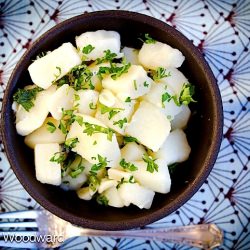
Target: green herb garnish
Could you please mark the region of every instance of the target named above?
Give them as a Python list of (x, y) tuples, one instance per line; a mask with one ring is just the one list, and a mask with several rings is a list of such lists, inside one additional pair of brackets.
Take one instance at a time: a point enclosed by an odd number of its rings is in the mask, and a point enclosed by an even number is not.
[(123, 119), (113, 122), (113, 125), (117, 125), (122, 129), (125, 123), (127, 123), (127, 118), (123, 118)]
[(147, 163), (147, 169), (145, 169), (151, 173), (155, 172), (153, 171), (158, 171), (158, 166), (155, 162), (156, 159), (154, 159), (150, 156), (147, 154), (143, 154), (143, 158), (142, 156), (143, 161)]
[(131, 142), (135, 142), (139, 143), (139, 140), (138, 142), (137, 138), (130, 136), (125, 136), (123, 137), (124, 141), (125, 144)]
[(164, 102), (171, 102), (169, 101), (173, 98), (172, 97), (168, 92), (165, 92), (162, 96), (161, 103), (162, 101), (162, 107), (165, 108)]
[(125, 109), (121, 108), (118, 108), (108, 107), (102, 104), (100, 104), (101, 112), (101, 114), (109, 113), (108, 119), (110, 120), (117, 114), (121, 111)]
[(51, 133), (55, 132), (56, 128), (57, 127), (53, 124), (55, 123), (49, 122), (45, 123), (47, 124), (47, 130)]
[(134, 89), (137, 90), (138, 88), (137, 89), (137, 84), (136, 80), (133, 81), (134, 87)]
[(109, 201), (106, 196), (102, 195), (97, 196), (97, 199), (96, 199), (99, 204), (101, 205), (108, 206)]
[(88, 45), (84, 47), (83, 46), (82, 53), (87, 54), (91, 53), (95, 48), (96, 47), (94, 47), (90, 44)]
[(101, 125), (92, 124), (85, 122), (84, 124), (86, 128), (84, 129), (83, 133), (85, 133), (89, 136), (93, 136), (91, 135), (98, 133), (103, 133), (107, 134), (107, 139), (111, 141), (112, 141), (112, 137), (114, 132), (112, 129), (100, 126)]
[(97, 179), (96, 173), (91, 173), (91, 174), (88, 179), (89, 187), (94, 193), (96, 191), (98, 186), (100, 183), (98, 177)]
[(138, 168), (133, 164), (125, 161), (124, 157), (120, 162), (121, 163), (119, 163), (122, 168), (126, 170), (132, 171), (136, 171)]
[(147, 44), (155, 44), (156, 43), (156, 39), (155, 41), (152, 37), (150, 37), (148, 33), (145, 34), (145, 38), (144, 42)]
[(70, 138), (65, 141), (65, 143), (64, 143), (66, 148), (72, 148), (76, 147), (76, 145), (79, 141), (77, 137), (73, 138)]
[(13, 97), (14, 101), (15, 101), (19, 104), (27, 111), (29, 111), (34, 105), (34, 101), (36, 98), (37, 93), (43, 90), (43, 89), (39, 87), (34, 87), (36, 88), (28, 89), (18, 89), (16, 93), (15, 93)]
[(166, 69), (162, 68), (163, 67), (159, 67), (155, 70), (157, 71), (153, 71), (152, 76), (153, 80), (156, 81), (161, 79), (167, 77), (171, 76), (171, 73), (170, 72), (166, 73)]
[(102, 157), (102, 156), (98, 154), (98, 157), (97, 155), (99, 163), (92, 165), (91, 170), (91, 172), (96, 172), (106, 167), (107, 165), (107, 159), (106, 157)]
[(127, 97), (125, 101), (126, 102), (131, 102), (131, 97)]
[(109, 50), (105, 50), (104, 53), (105, 55), (101, 58), (97, 58), (97, 64), (99, 64), (105, 62), (112, 62), (117, 56), (117, 54), (115, 53), (113, 53)]
[(143, 83), (144, 87), (149, 87), (149, 85), (146, 81)]
[(92, 102), (90, 103), (89, 104), (89, 108), (93, 110), (95, 110), (97, 107), (98, 106), (93, 104), (95, 103)]
[(75, 169), (71, 171), (69, 175), (73, 178), (75, 178), (79, 176), (83, 171), (85, 168), (82, 164), (81, 166), (81, 162), (78, 167)]
[(171, 175), (172, 174), (175, 172), (176, 168), (179, 164), (180, 163), (174, 163), (169, 165), (168, 164), (168, 168)]
[(67, 157), (67, 153), (62, 151), (63, 152), (56, 152), (50, 159), (51, 162), (55, 162), (61, 164), (59, 163), (63, 163), (66, 159)]

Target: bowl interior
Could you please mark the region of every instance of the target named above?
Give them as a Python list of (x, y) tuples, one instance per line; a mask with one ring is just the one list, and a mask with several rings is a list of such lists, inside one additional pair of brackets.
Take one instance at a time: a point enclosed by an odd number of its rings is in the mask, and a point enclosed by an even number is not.
[[(2, 121), (3, 135), (6, 152), (12, 167), (18, 178), (30, 194), (43, 206), (55, 214), (78, 225), (100, 229), (123, 229), (141, 226), (161, 218), (175, 210), (191, 197), (204, 181), (209, 173), (216, 158), (220, 143), (222, 123), (221, 105), (220, 96), (213, 75), (200, 54), (191, 43), (175, 30), (162, 22), (143, 15), (121, 11), (106, 11), (82, 15), (66, 21), (60, 24), (45, 34), (34, 43), (29, 50), (22, 58), (12, 74), (4, 96)], [(119, 209), (97, 205), (95, 202), (86, 202), (77, 198), (75, 192), (66, 192), (57, 187), (42, 184), (35, 179), (33, 152), (25, 146), (23, 138), (16, 133), (14, 116), (11, 109), (12, 97), (16, 89), (32, 83), (27, 68), (33, 59), (41, 52), (55, 49), (64, 42), (74, 42), (75, 36), (87, 31), (93, 31), (98, 29), (115, 30), (120, 33), (123, 46), (139, 48), (142, 44), (138, 38), (147, 32), (155, 39), (177, 48), (185, 55), (186, 59), (183, 65), (180, 69), (196, 88), (195, 98), (198, 102), (191, 105), (193, 113), (187, 129), (188, 140), (192, 149), (189, 160), (179, 166), (172, 176), (172, 184), (171, 193), (164, 195), (157, 194), (150, 210), (140, 210), (133, 206), (126, 208)]]

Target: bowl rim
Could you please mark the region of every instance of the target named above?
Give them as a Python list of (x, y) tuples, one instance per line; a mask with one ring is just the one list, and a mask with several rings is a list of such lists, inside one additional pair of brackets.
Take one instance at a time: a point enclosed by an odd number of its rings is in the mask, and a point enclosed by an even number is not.
[(129, 229), (144, 226), (158, 220), (175, 211), (185, 204), (198, 190), (205, 181), (213, 167), (219, 151), (223, 133), (223, 112), (221, 96), (217, 83), (212, 71), (199, 50), (191, 42), (191, 41), (178, 31), (164, 22), (152, 17), (136, 12), (121, 10), (105, 10), (103, 11), (98, 11), (82, 14), (65, 20), (51, 28), (36, 39), (21, 57), (15, 67), (8, 81), (5, 91), (2, 104), (2, 114), (6, 114), (7, 102), (9, 93), (14, 81), (15, 83), (15, 76), (18, 69), (33, 48), (38, 47), (42, 40), (46, 40), (50, 34), (80, 19), (99, 18), (112, 16), (117, 18), (121, 17), (127, 19), (146, 23), (150, 22), (151, 25), (156, 26), (164, 32), (171, 31), (170, 36), (176, 37), (188, 47), (188, 50), (192, 51), (197, 61), (199, 62), (206, 73), (210, 82), (215, 97), (214, 100), (215, 112), (214, 114), (216, 123), (214, 125), (214, 139), (211, 143), (211, 151), (206, 166), (200, 175), (191, 183), (189, 188), (174, 200), (170, 208), (163, 207), (147, 215), (133, 219), (122, 220), (110, 222), (104, 221), (97, 221), (90, 219), (79, 218), (79, 217), (54, 205), (34, 190), (30, 188), (28, 181), (25, 180), (22, 171), (15, 164), (10, 153), (10, 144), (7, 143), (6, 132), (7, 127), (5, 121), (5, 115), (1, 115), (1, 132), (6, 155), (17, 178), (22, 185), (35, 201), (36, 201), (46, 209), (61, 218), (75, 224), (89, 228), (98, 229), (112, 230)]

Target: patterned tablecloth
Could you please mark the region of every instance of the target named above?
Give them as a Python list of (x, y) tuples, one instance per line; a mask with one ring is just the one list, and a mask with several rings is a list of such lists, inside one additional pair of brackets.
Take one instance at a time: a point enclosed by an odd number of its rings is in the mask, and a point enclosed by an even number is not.
[[(195, 195), (183, 206), (177, 211), (161, 220), (154, 223), (154, 227), (195, 224), (200, 222), (215, 223), (224, 230), (224, 245), (218, 249), (250, 249), (250, 177), (249, 165), (250, 133), (249, 93), (250, 65), (249, 47), (250, 31), (250, 0), (133, 0), (62, 0), (0, 0), (0, 101), (2, 101), (5, 87), (12, 71), (21, 56), (31, 44), (35, 40), (47, 30), (63, 20), (82, 13), (108, 9), (120, 9), (134, 11), (155, 17), (175, 27), (193, 42), (202, 52), (217, 78), (223, 101), (224, 111), (224, 137), (216, 164), (205, 183)], [(0, 204), (1, 212), (16, 210), (36, 208), (40, 206), (27, 194), (14, 175), (4, 154), (3, 146), (1, 143), (0, 164)], [(180, 247), (175, 245), (153, 241), (109, 238), (90, 238), (82, 237), (69, 240), (59, 249), (192, 249), (188, 247)]]

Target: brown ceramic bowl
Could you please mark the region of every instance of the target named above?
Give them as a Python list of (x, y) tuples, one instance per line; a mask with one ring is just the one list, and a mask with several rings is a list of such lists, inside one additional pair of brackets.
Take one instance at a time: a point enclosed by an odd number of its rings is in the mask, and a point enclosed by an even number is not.
[[(173, 28), (162, 22), (151, 17), (137, 13), (122, 11), (101, 11), (78, 16), (65, 21), (55, 26), (35, 41), (16, 66), (10, 78), (5, 92), (2, 109), (2, 126), (3, 140), (7, 156), (17, 177), (29, 194), (40, 204), (45, 208), (60, 217), (77, 225), (90, 228), (111, 230), (128, 229), (142, 226), (160, 219), (176, 210), (191, 198), (204, 182), (212, 168), (217, 156), (220, 145), (222, 133), (222, 107), (220, 94), (214, 77), (209, 67), (201, 54), (188, 39)], [(137, 38), (143, 34), (148, 33), (154, 38), (178, 49), (184, 54), (186, 59), (180, 70), (184, 73), (189, 80), (196, 88), (195, 98), (198, 102), (191, 105), (193, 112), (187, 131), (188, 140), (191, 146), (192, 150), (189, 160), (179, 166), (172, 176), (172, 185), (171, 192), (165, 195), (157, 194), (150, 210), (141, 210), (133, 206), (121, 209), (100, 206), (94, 202), (86, 202), (78, 198), (74, 192), (66, 192), (58, 187), (42, 184), (36, 180), (35, 175), (33, 153), (24, 143), (24, 138), (18, 135), (15, 128), (15, 119), (11, 108), (13, 94), (18, 89), (32, 83), (27, 70), (33, 59), (41, 52), (55, 49), (64, 42), (74, 42), (75, 36), (87, 31), (93, 31), (98, 29), (114, 30), (120, 33), (123, 45), (139, 48), (142, 44)]]

